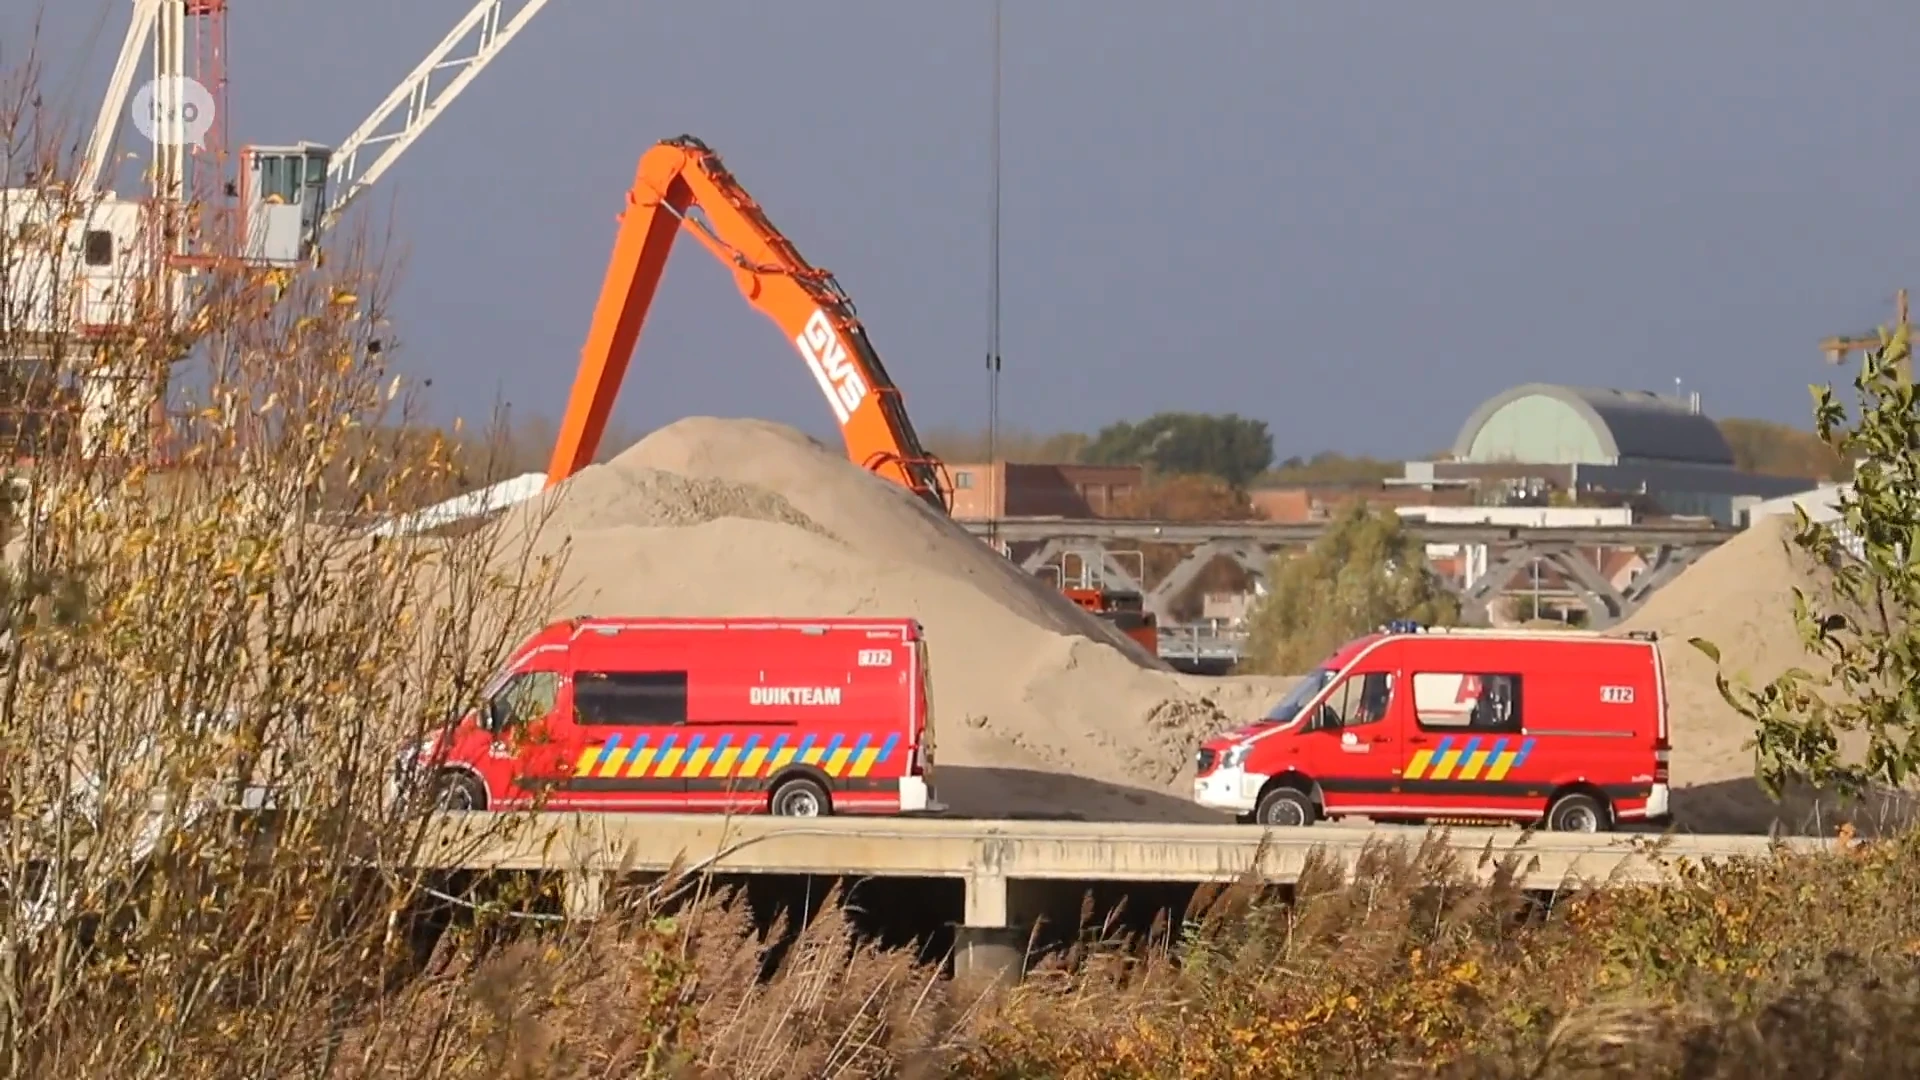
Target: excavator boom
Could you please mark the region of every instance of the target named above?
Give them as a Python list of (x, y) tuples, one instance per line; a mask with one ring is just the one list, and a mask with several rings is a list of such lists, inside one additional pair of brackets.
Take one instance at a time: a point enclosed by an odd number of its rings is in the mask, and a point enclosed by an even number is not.
[(923, 448), (908, 418), (900, 392), (887, 373), (847, 295), (830, 273), (809, 265), (705, 144), (690, 135), (658, 143), (641, 158), (619, 229), (547, 476), (550, 488), (584, 468), (594, 456), (676, 238), (684, 223), (701, 244), (730, 267), (746, 300), (777, 324), (799, 351), (839, 424), (850, 460), (905, 487), (943, 513), (949, 512), (953, 490), (943, 465)]

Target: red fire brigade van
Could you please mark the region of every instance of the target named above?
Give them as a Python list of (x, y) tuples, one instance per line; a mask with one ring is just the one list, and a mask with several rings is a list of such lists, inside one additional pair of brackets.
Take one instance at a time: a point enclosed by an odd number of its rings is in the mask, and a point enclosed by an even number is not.
[(1198, 753), (1193, 797), (1203, 806), (1236, 812), (1245, 823), (1297, 827), (1353, 814), (1377, 821), (1420, 822), (1431, 818), (1520, 821), (1568, 831), (1603, 831), (1622, 821), (1659, 821), (1669, 814), (1667, 721), (1662, 665), (1653, 636), (1571, 632), (1434, 630), (1399, 625), (1345, 644), (1292, 690), (1261, 722), (1211, 739)]
[(535, 805), (552, 810), (722, 811), (800, 816), (906, 813), (930, 809), (932, 717), (928, 660), (922, 629), (914, 620), (827, 619), (793, 620), (582, 618), (550, 624), (521, 645), (487, 688), (484, 706), (425, 745), (402, 754), (402, 768), (430, 769), (440, 807), (452, 810), (513, 810)]

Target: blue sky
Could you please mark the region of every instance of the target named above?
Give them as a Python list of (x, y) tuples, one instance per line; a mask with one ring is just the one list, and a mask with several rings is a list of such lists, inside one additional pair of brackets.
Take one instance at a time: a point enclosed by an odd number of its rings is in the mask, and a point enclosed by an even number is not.
[[(1920, 9), (1892, 0), (1567, 4), (1005, 0), (1003, 421), (1022, 428), (1086, 428), (1163, 409), (1234, 410), (1270, 421), (1280, 456), (1326, 449), (1400, 456), (1443, 448), (1479, 400), (1526, 380), (1701, 393), (1708, 413), (1807, 421), (1807, 383), (1832, 378), (1814, 343), (1886, 320), (1896, 286), (1920, 283), (1901, 230), (1917, 189), (1910, 60)], [(482, 416), (495, 400), (558, 417), (636, 157), (657, 139), (688, 132), (708, 140), (810, 260), (840, 275), (922, 429), (986, 421), (989, 0), (702, 0), (697, 5), (554, 0), (361, 205), (406, 257), (398, 313), (406, 372), (431, 379), (435, 412)], [(326, 4), (237, 3), (230, 18), (231, 124), (239, 142), (339, 141), (469, 6), (468, 0), (334, 0)], [(681, 243), (615, 415), (632, 429), (690, 414), (759, 415), (829, 435), (832, 419), (796, 355), (703, 250)], [(125, 25), (127, 0), (61, 0), (45, 13), (49, 96), (66, 93), (90, 119)], [(0, 11), (0, 64), (17, 57), (35, 11), (32, 1)]]

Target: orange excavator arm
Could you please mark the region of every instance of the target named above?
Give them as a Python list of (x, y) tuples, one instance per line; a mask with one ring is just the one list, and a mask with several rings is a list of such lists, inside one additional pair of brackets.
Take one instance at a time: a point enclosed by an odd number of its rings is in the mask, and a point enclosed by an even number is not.
[(594, 457), (681, 224), (730, 268), (746, 300), (776, 323), (799, 351), (839, 423), (850, 460), (905, 487), (945, 514), (951, 509), (952, 487), (943, 465), (922, 447), (905, 411), (901, 393), (886, 372), (848, 296), (830, 273), (809, 265), (705, 144), (690, 135), (658, 143), (641, 158), (620, 226), (546, 478), (550, 488), (583, 469)]

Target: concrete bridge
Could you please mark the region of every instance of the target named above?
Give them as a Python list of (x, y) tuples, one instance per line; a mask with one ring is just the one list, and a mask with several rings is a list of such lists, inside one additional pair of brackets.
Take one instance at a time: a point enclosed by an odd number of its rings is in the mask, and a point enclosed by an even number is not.
[[(1488, 606), (1516, 575), (1537, 560), (1560, 571), (1589, 613), (1592, 628), (1604, 628), (1629, 616), (1650, 594), (1675, 578), (1702, 554), (1737, 534), (1739, 530), (1703, 524), (1564, 527), (1408, 522), (1407, 530), (1427, 543), (1463, 545), (1483, 552), (1484, 569), (1457, 591), (1469, 621), (1484, 622)], [(1083, 560), (1105, 583), (1142, 592), (1146, 607), (1164, 621), (1171, 621), (1170, 605), (1196, 583), (1201, 572), (1216, 559), (1227, 558), (1257, 578), (1264, 577), (1272, 556), (1281, 549), (1311, 544), (1325, 531), (1326, 523), (1132, 521), (1111, 519), (1008, 518), (995, 523), (965, 522), (971, 533), (1003, 543), (1022, 568), (1037, 574), (1071, 556)], [(1630, 548), (1643, 552), (1648, 568), (1624, 588), (1615, 587), (1583, 552), (1609, 548)], [(1187, 549), (1187, 556), (1150, 589), (1141, 580), (1140, 545), (1163, 544)]]
[[(1249, 826), (916, 818), (795, 820), (785, 818), (639, 814), (446, 814), (415, 859), (417, 869), (545, 872), (565, 875), (566, 913), (575, 918), (600, 916), (609, 885), (622, 875), (656, 876), (668, 872), (941, 879), (961, 886), (956, 911), (956, 971), (1007, 974), (1019, 967), (1028, 933), (1039, 918), (1074, 920), (1085, 889), (1100, 882), (1137, 886), (1231, 882), (1250, 875), (1270, 884), (1293, 884), (1316, 857), (1351, 871), (1364, 851), (1380, 843), (1421, 843), (1424, 829), (1323, 827), (1265, 830)], [(1746, 836), (1674, 836), (1656, 851), (1656, 837), (1621, 834), (1526, 833), (1517, 829), (1461, 829), (1437, 835), (1466, 871), (1484, 881), (1510, 856), (1516, 866), (1515, 882), (1528, 890), (1552, 891), (1581, 881), (1603, 887), (1673, 882), (1679, 860), (1767, 857), (1776, 850), (1819, 851), (1826, 842)]]

